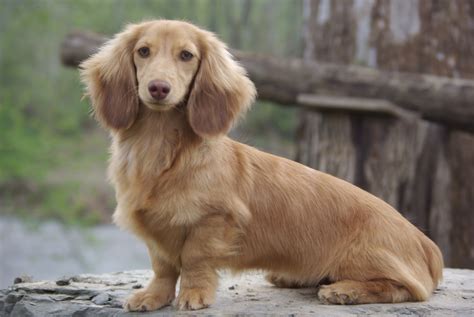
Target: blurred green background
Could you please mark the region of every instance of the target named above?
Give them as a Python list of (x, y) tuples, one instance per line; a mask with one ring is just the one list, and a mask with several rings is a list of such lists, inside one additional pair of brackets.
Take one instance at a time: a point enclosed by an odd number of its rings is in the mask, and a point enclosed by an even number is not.
[[(0, 213), (19, 216), (29, 219), (55, 218), (69, 224), (86, 225), (109, 221), (114, 205), (114, 197), (105, 175), (107, 159), (108, 138), (89, 115), (88, 100), (81, 100), (82, 92), (77, 70), (63, 67), (60, 63), (59, 52), (62, 39), (70, 31), (76, 29), (88, 30), (109, 35), (116, 33), (127, 23), (153, 18), (184, 19), (215, 32), (233, 48), (282, 56), (301, 56), (302, 0), (143, 0), (139, 1), (125, 0), (0, 0)], [(289, 157), (294, 155), (294, 138), (298, 115), (296, 109), (258, 102), (232, 135), (244, 142), (270, 152)]]

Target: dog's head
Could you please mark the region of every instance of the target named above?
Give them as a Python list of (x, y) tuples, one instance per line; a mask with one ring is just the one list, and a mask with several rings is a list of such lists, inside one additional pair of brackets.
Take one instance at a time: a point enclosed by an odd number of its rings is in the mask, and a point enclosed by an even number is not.
[(211, 137), (227, 133), (238, 117), (248, 109), (255, 97), (255, 88), (252, 82), (247, 78), (245, 70), (232, 58), (225, 45), (211, 33), (188, 23), (179, 21), (159, 20), (130, 25), (101, 48), (99, 52), (81, 64), (81, 76), (87, 88), (87, 94), (91, 99), (96, 117), (106, 128), (117, 130), (128, 128), (135, 122), (141, 104), (155, 111), (172, 111), (179, 105), (186, 104), (188, 119), (193, 130), (202, 137)]

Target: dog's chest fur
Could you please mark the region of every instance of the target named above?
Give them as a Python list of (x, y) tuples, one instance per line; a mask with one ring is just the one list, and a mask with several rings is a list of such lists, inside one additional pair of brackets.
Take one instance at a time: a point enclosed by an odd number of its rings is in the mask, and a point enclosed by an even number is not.
[[(125, 136), (114, 135), (111, 149), (112, 154), (109, 169), (109, 177), (115, 188), (116, 193), (117, 205), (114, 215), (114, 222), (122, 228), (132, 231), (147, 242), (159, 243), (158, 248), (166, 255), (173, 256), (184, 239), (186, 226), (196, 222), (201, 215), (200, 203), (203, 199), (191, 184), (193, 179), (188, 177), (185, 169), (177, 168), (182, 138), (182, 131), (177, 127), (167, 127), (161, 120), (157, 120), (152, 127), (142, 124), (134, 131)], [(150, 120), (146, 120), (149, 125)]]

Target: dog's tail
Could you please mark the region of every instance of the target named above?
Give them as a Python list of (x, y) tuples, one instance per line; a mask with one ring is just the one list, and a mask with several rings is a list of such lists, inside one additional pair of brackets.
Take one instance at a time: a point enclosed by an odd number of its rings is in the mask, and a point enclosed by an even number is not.
[(427, 300), (436, 288), (442, 279), (443, 269), (443, 258), (441, 252), (434, 242), (433, 242), (424, 235), (420, 233), (419, 240), (419, 251), (420, 258), (412, 262), (408, 262), (402, 261), (398, 258), (393, 257), (391, 262), (396, 268), (395, 279), (407, 288), (411, 295), (413, 300), (418, 301), (422, 301)]
[(425, 262), (429, 270), (430, 275), (432, 280), (432, 287), (431, 291), (435, 290), (442, 278), (444, 263), (442, 254), (440, 250), (436, 244), (431, 240), (424, 235), (421, 239), (422, 248), (423, 248), (425, 256)]

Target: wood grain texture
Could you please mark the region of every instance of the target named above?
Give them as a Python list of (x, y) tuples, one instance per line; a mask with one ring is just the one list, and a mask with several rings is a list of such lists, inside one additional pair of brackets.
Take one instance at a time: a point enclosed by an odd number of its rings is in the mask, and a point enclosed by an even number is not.
[[(418, 111), (422, 118), (411, 120), (399, 117), (384, 117), (346, 111), (337, 115), (325, 112), (315, 114), (304, 110), (300, 128), (299, 153), (298, 158), (301, 162), (344, 178), (386, 200), (438, 243), (444, 254), (446, 264), (458, 267), (474, 267), (474, 237), (471, 229), (474, 224), (472, 209), (474, 202), (474, 156), (474, 135), (458, 130), (459, 126), (447, 124), (442, 120), (433, 119), (441, 109), (455, 109), (463, 103), (458, 100), (439, 99), (434, 103), (427, 96), (434, 91), (444, 91), (448, 96), (454, 93), (451, 83), (469, 82), (474, 76), (472, 57), (474, 32), (468, 26), (474, 22), (473, 4), (468, 1), (422, 1), (414, 0), (400, 1), (392, 0), (370, 1), (330, 1), (330, 17), (321, 22), (321, 10), (328, 11), (323, 0), (306, 0), (305, 7), (308, 20), (306, 24), (306, 59), (322, 64), (329, 62), (346, 65), (346, 69), (363, 69), (353, 64), (363, 64), (378, 68), (379, 75), (394, 72), (403, 72), (386, 78), (391, 84), (381, 84), (384, 98), (407, 109)], [(370, 86), (364, 84), (371, 75), (366, 73), (367, 77), (357, 78), (361, 91), (377, 91), (378, 84)], [(399, 96), (393, 96), (394, 91), (386, 88), (392, 84), (399, 87)], [(405, 73), (419, 74), (419, 82), (414, 84), (415, 77), (403, 77)], [(326, 134), (321, 132), (337, 128), (344, 137), (337, 133)], [(401, 99), (409, 96), (410, 103), (418, 105), (412, 108)], [(459, 109), (459, 114), (469, 117), (467, 108)], [(424, 106), (432, 107), (429, 115), (423, 114)], [(447, 76), (445, 84), (440, 84), (439, 77), (430, 76)], [(376, 82), (385, 82), (382, 75)], [(346, 122), (338, 127), (334, 122)], [(333, 151), (343, 148), (351, 151)], [(333, 165), (325, 164), (330, 159)], [(351, 96), (361, 94), (354, 91)], [(445, 119), (449, 116), (445, 111)]]

